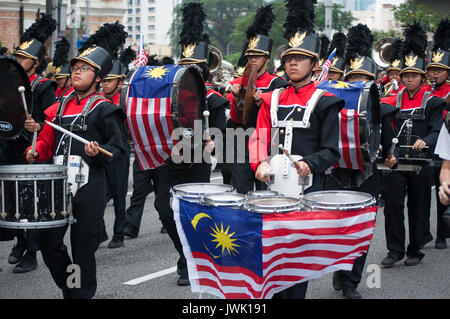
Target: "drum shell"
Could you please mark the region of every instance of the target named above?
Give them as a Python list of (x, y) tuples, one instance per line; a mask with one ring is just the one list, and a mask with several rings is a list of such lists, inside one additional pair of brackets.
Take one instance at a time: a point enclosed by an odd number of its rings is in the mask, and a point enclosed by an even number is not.
[(59, 165), (38, 164), (36, 165), (20, 165), (0, 166), (1, 197), (2, 195), (0, 218), (0, 227), (18, 229), (31, 229), (60, 227), (74, 221), (69, 221), (70, 213), (70, 205), (69, 198), (67, 194), (67, 167)]
[(376, 205), (376, 200), (372, 195), (363, 192), (339, 190), (333, 190), (329, 191), (318, 191), (307, 194), (301, 199), (302, 211), (346, 211), (371, 207)]
[(279, 195), (280, 196), (273, 196), (256, 198), (247, 200), (246, 209), (249, 211), (259, 213), (286, 213), (300, 210), (299, 209), (300, 201), (296, 198), (283, 196)]
[(273, 197), (280, 196), (280, 193), (276, 191), (270, 190), (257, 190), (253, 191), (249, 191), (246, 196), (247, 196), (248, 199), (258, 198), (265, 197), (263, 198), (269, 197)]
[(175, 185), (171, 189), (171, 195), (176, 197), (182, 199), (192, 202), (201, 203), (203, 198), (207, 195), (212, 194), (218, 194), (226, 192), (230, 193), (234, 191), (234, 187), (229, 185), (224, 184), (204, 183), (187, 183)]
[(224, 193), (210, 194), (203, 197), (201, 201), (203, 205), (219, 207), (241, 208), (241, 207), (245, 206), (246, 202), (246, 196), (242, 194), (229, 192)]

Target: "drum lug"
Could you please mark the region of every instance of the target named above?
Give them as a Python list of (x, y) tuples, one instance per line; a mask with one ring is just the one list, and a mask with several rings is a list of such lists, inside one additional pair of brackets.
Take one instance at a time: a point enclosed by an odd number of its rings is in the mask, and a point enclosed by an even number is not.
[(17, 213), (15, 215), (16, 220), (19, 220), (20, 219), (20, 215), (21, 214)]
[(51, 212), (50, 215), (52, 218), (54, 220), (56, 216), (56, 213), (55, 212)]
[(4, 219), (6, 218), (7, 214), (6, 212), (2, 212), (0, 215), (1, 218)]

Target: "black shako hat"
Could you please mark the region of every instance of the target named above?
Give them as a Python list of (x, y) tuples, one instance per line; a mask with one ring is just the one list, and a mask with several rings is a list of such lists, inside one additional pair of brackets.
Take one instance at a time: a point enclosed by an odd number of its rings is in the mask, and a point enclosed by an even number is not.
[(395, 39), (391, 46), (389, 58), (388, 59), (390, 64), (386, 70), (386, 72), (393, 71), (399, 71), (403, 68), (402, 64), (402, 60), (403, 42), (401, 39)]
[(55, 77), (56, 79), (68, 77), (70, 76), (70, 66), (68, 62), (68, 57), (70, 49), (70, 44), (68, 40), (64, 37), (62, 37), (61, 40), (57, 41), (55, 45), (54, 57), (52, 64), (55, 69)]
[(273, 12), (273, 5), (268, 5), (258, 9), (257, 11), (252, 25), (247, 28), (246, 32), (247, 40), (245, 54), (246, 56), (251, 55), (266, 55), (270, 57), (273, 43), (272, 39), (268, 37), (270, 30), (275, 19), (275, 16)]
[(281, 54), (281, 59), (288, 55), (298, 54), (307, 56), (318, 60), (320, 55), (321, 42), (314, 30), (314, 18), (315, 20), (314, 5), (318, 2), (315, 0), (286, 0), (287, 17), (284, 26), (285, 30), (284, 37), (288, 41), (286, 50)]
[(333, 33), (333, 35), (327, 55), (328, 57), (335, 48), (337, 50), (333, 59), (332, 58), (332, 63), (330, 69), (331, 72), (335, 72), (343, 74), (345, 69), (345, 62), (344, 58), (346, 45), (347, 41), (347, 38), (344, 33), (340, 32)]
[(366, 25), (359, 24), (350, 28), (348, 33), (348, 37), (345, 55), (345, 76), (344, 80), (347, 80), (347, 77), (353, 74), (362, 74), (374, 79), (377, 69), (377, 65), (371, 57), (371, 45), (373, 41), (373, 37), (370, 30)]
[(57, 24), (55, 20), (48, 15), (42, 13), (40, 18), (35, 20), (35, 21), (23, 34), (20, 39), (20, 44), (14, 52), (14, 55), (33, 59), (38, 61), (42, 61), (46, 53), (46, 49), (44, 45), (45, 42), (51, 35), (56, 29)]
[(124, 44), (128, 35), (124, 30), (124, 26), (118, 22), (113, 23), (106, 23), (99, 28), (96, 32), (85, 41), (79, 51), (81, 53), (76, 57), (74, 57), (70, 62), (71, 67), (78, 61), (83, 61), (95, 68), (102, 79), (111, 71), (113, 65), (112, 60), (117, 58), (119, 48)]
[(129, 47), (124, 50), (121, 53), (119, 58), (113, 61), (113, 66), (111, 70), (108, 75), (106, 75), (104, 79), (106, 80), (117, 79), (125, 79), (126, 76), (129, 70), (128, 71), (128, 66), (136, 57), (136, 52), (130, 47)]
[(436, 67), (441, 68), (448, 70), (450, 69), (450, 22), (447, 18), (440, 21), (436, 30), (433, 38), (434, 42), (433, 47), (430, 53), (429, 63), (426, 68), (432, 67)]
[(410, 25), (405, 25), (403, 29), (404, 31), (404, 39), (405, 37), (402, 53), (402, 70), (400, 71), (400, 75), (407, 73), (418, 73), (425, 76), (426, 62), (426, 58), (425, 53), (427, 46), (427, 36), (424, 30), (418, 22), (414, 21), (414, 23)]

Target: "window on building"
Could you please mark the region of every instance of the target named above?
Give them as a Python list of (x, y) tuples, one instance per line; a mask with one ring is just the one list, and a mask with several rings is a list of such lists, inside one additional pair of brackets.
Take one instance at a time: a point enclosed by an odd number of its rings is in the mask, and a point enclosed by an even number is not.
[(154, 22), (155, 20), (155, 16), (148, 16), (148, 22)]
[(133, 27), (132, 26), (128, 26), (127, 28), (128, 32), (132, 32), (133, 31)]
[(130, 16), (133, 12), (133, 10), (132, 9), (128, 9), (128, 13)]
[(141, 29), (140, 26), (136, 26), (135, 28), (137, 32), (140, 32)]
[(148, 0), (148, 3), (155, 3), (155, 0)]
[(155, 7), (149, 7), (148, 10), (148, 12), (155, 12)]
[(132, 23), (132, 17), (128, 17), (127, 20), (128, 23)]
[(140, 8), (136, 8), (135, 10), (136, 14), (139, 14), (140, 12)]
[(148, 25), (149, 30), (155, 30), (155, 25)]
[(130, 7), (132, 4), (132, 0), (127, 0), (127, 3)]
[(141, 4), (140, 0), (135, 0), (135, 4), (139, 6), (140, 6), (140, 2)]
[(136, 17), (135, 20), (136, 23), (140, 23), (140, 17)]

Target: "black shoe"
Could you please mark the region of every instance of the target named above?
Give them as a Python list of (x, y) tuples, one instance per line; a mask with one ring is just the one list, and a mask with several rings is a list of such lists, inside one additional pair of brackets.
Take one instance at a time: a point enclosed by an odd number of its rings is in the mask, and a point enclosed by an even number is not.
[(436, 238), (435, 244), (435, 248), (438, 249), (446, 249), (447, 247), (446, 239), (444, 238)]
[(333, 273), (332, 284), (334, 289), (338, 291), (343, 289), (342, 285), (338, 277), (337, 272), (335, 272)]
[(137, 238), (138, 234), (138, 230), (135, 226), (128, 224), (127, 224), (124, 229), (124, 235), (130, 238)]
[(124, 244), (123, 240), (113, 239), (113, 241), (112, 239), (108, 245), (108, 248), (113, 249), (119, 248), (124, 246)]
[(24, 246), (20, 245), (14, 245), (10, 254), (8, 258), (8, 263), (11, 264), (16, 264), (20, 262), (23, 257), (24, 253), (25, 253), (26, 249)]
[(404, 261), (404, 265), (407, 266), (415, 266), (419, 264), (420, 262), (420, 261), (419, 257), (406, 257), (408, 258)]
[(177, 281), (177, 285), (180, 286), (189, 286), (190, 284), (189, 279), (185, 277), (180, 276), (178, 280)]
[(385, 268), (390, 268), (394, 266), (394, 264), (402, 259), (404, 259), (399, 257), (399, 256), (388, 254), (388, 256), (384, 258), (381, 262), (382, 266)]
[(163, 226), (162, 225), (160, 232), (162, 234), (167, 234), (168, 233), (166, 228)]
[(13, 270), (13, 273), (24, 273), (32, 271), (37, 269), (38, 264), (37, 263), (36, 252), (32, 253), (30, 253), (26, 252), (21, 261), (17, 264)]
[(346, 298), (351, 299), (361, 299), (362, 297), (360, 293), (358, 292), (356, 288), (353, 287), (343, 288), (343, 294)]

